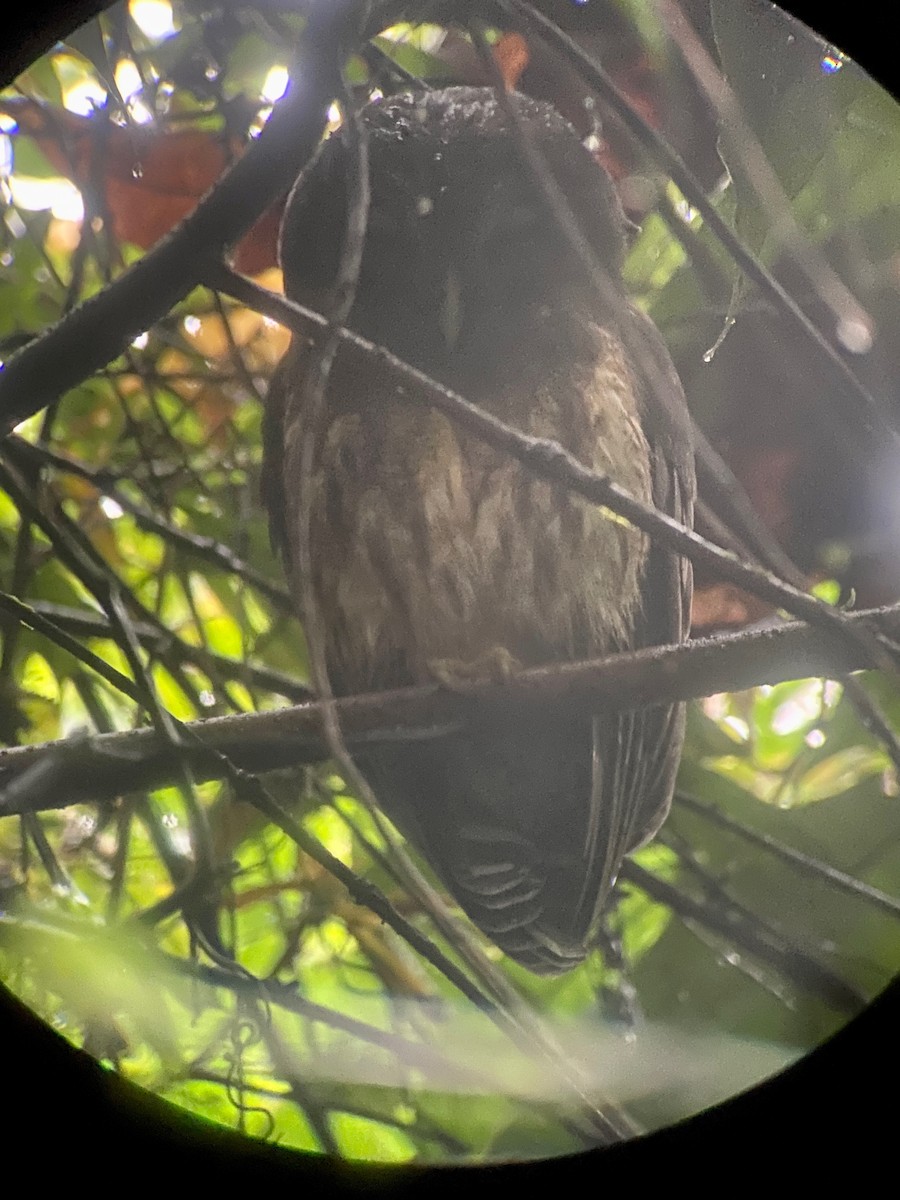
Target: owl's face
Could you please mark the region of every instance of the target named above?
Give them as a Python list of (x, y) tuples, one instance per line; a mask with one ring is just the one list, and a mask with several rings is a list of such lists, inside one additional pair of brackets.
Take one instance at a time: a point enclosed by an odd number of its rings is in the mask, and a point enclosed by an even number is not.
[[(519, 354), (558, 314), (568, 320), (581, 294), (596, 311), (597, 297), (527, 169), (497, 102), (482, 89), (459, 88), (394, 98), (371, 104), (363, 112), (369, 135), (371, 203), (361, 275), (350, 325), (359, 332), (433, 374), (464, 388), (470, 378), (484, 379), (485, 368)], [(289, 201), (281, 235), (287, 294), (313, 307), (327, 308), (345, 227), (347, 153), (339, 134), (330, 140)], [(607, 174), (592, 158), (569, 125), (551, 107), (515, 95), (514, 101), (530, 137), (535, 141), (602, 263), (618, 278), (624, 243), (624, 218)]]

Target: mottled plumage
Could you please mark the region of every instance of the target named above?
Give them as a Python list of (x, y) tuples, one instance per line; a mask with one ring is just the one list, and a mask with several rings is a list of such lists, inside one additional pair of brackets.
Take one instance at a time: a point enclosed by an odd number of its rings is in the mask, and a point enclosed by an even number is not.
[[(690, 524), (695, 487), (684, 395), (653, 323), (631, 308), (620, 282), (625, 223), (610, 181), (555, 109), (516, 95), (514, 102), (613, 283), (617, 301), (610, 311), (540, 199), (491, 91), (457, 88), (393, 98), (367, 107), (372, 201), (361, 276), (349, 325), (526, 433), (557, 439), (587, 466), (607, 473), (639, 498)], [(689, 568), (612, 514), (536, 478), (426, 405), (400, 400), (375, 366), (340, 354), (332, 371), (311, 496), (313, 584), (325, 624), (327, 661), (338, 695), (427, 681), (440, 663), (487, 664), (501, 652), (528, 666), (685, 638), (691, 593)], [(468, 914), (503, 950), (534, 971), (553, 974), (580, 962), (622, 857), (656, 831), (668, 809), (684, 732), (681, 706), (594, 717), (577, 711), (513, 712), (503, 703), (481, 706), (465, 736), (399, 749), (380, 748), (362, 762), (386, 811), (417, 845)], [(286, 294), (313, 307), (327, 307), (345, 228), (344, 145), (333, 137), (289, 199), (281, 234)], [(290, 558), (287, 531), (297, 516), (297, 491), (283, 471), (285, 396), (302, 384), (308, 347), (296, 337), (273, 382), (267, 408), (264, 489), (274, 535)]]

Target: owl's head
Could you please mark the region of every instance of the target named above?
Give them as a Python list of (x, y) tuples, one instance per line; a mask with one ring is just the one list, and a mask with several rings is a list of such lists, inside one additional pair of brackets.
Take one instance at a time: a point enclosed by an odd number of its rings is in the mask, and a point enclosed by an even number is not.
[[(462, 376), (509, 343), (509, 351), (536, 335), (545, 323), (574, 310), (583, 296), (598, 305), (586, 268), (571, 248), (521, 152), (505, 112), (491, 88), (458, 88), (411, 92), (368, 104), (362, 115), (368, 135), (371, 200), (364, 254), (356, 302), (349, 323), (354, 329), (424, 369), (441, 375)], [(287, 295), (319, 310), (328, 308), (347, 224), (347, 150), (340, 131), (328, 140), (290, 195), (282, 227), (281, 256)], [(510, 97), (524, 130), (543, 159), (597, 257), (615, 281), (619, 279), (627, 224), (610, 177), (584, 146), (574, 129), (548, 104), (515, 94)]]

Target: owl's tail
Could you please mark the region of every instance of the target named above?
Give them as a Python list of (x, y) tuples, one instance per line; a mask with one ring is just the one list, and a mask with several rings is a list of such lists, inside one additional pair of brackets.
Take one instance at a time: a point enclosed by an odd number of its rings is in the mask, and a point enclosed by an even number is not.
[[(597, 736), (594, 718), (580, 714), (526, 715), (487, 710), (466, 734), (400, 749), (382, 748), (364, 765), (384, 809), (424, 855), (467, 915), (507, 955), (536, 974), (556, 975), (575, 967), (589, 952), (594, 927), (624, 854), (642, 841), (667, 809), (671, 783), (646, 777), (641, 770), (609, 770), (597, 780), (597, 757), (609, 767), (622, 763), (623, 749), (635, 732), (633, 718), (611, 716)], [(639, 745), (626, 761), (638, 764)]]

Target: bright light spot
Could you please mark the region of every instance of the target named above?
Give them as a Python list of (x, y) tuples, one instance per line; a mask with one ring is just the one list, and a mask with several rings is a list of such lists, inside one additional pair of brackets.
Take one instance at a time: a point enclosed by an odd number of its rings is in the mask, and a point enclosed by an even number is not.
[(129, 105), (129, 113), (132, 119), (136, 124), (143, 125), (150, 124), (154, 119), (154, 114), (141, 99), (133, 99)]
[(51, 214), (59, 220), (68, 221), (77, 223), (82, 221), (84, 214), (83, 198), (77, 187), (69, 181), (64, 180), (51, 206)]
[(44, 419), (42, 414), (38, 413), (26, 418), (13, 427), (13, 431), (16, 435), (26, 440), (35, 441), (41, 437), (43, 421)]
[(167, 812), (162, 815), (161, 821), (164, 826), (169, 829), (173, 829), (179, 827), (179, 820), (176, 814), (171, 812)]
[(273, 66), (268, 72), (261, 90), (262, 97), (269, 103), (274, 103), (283, 96), (288, 86), (289, 76), (287, 69), (283, 66)]
[(185, 331), (191, 335), (196, 335), (200, 331), (202, 324), (201, 319), (194, 315), (185, 316), (183, 323)]
[(340, 110), (336, 104), (332, 103), (329, 108), (328, 113), (328, 128), (329, 132), (333, 132), (342, 126), (342, 118)]
[(215, 705), (215, 696), (210, 690), (202, 690), (199, 694), (199, 700), (201, 705), (205, 707), (211, 707)]
[(438, 25), (423, 23), (412, 24), (407, 22), (403, 22), (382, 31), (381, 36), (389, 40), (397, 43), (413, 45), (427, 53), (431, 53), (437, 51), (447, 37), (445, 28)]
[(134, 339), (131, 344), (136, 349), (140, 350), (145, 349), (149, 341), (149, 332), (144, 332)]
[(715, 721), (719, 721), (723, 719), (728, 711), (729, 697), (728, 693), (720, 693), (706, 697), (702, 702), (702, 709), (706, 716)]
[(833, 708), (839, 701), (843, 693), (843, 686), (840, 682), (833, 680), (826, 680), (824, 684), (823, 695), (823, 703), (826, 708)]
[(171, 3), (167, 0), (131, 0), (129, 7), (130, 16), (141, 31), (148, 39), (159, 41), (169, 37), (176, 32)]
[(843, 56), (836, 52), (825, 55), (821, 60), (820, 65), (823, 72), (827, 74), (834, 74), (841, 70), (844, 64)]
[(826, 739), (824, 731), (818, 728), (809, 731), (805, 738), (806, 744), (812, 748), (816, 748), (820, 747), (824, 744)]
[(101, 496), (99, 500), (99, 505), (105, 516), (111, 520), (118, 519), (124, 515), (124, 511), (120, 504), (114, 499), (108, 496)]
[(54, 218), (49, 223), (45, 239), (45, 247), (50, 252), (69, 255), (75, 252), (81, 241), (81, 222), (66, 220), (61, 220)]
[(683, 222), (687, 224), (693, 223), (700, 215), (698, 210), (691, 206), (689, 202), (681, 195), (675, 202), (675, 208), (678, 215)]
[(872, 329), (867, 322), (858, 317), (842, 319), (838, 324), (836, 331), (837, 339), (848, 352), (855, 354), (865, 354), (871, 350), (873, 343)]
[(747, 722), (741, 718), (734, 716), (728, 716), (723, 720), (722, 724), (733, 731), (741, 740), (746, 741), (749, 737), (749, 726)]
[(115, 73), (116, 82), (122, 97), (128, 105), (129, 114), (134, 122), (138, 124), (147, 124), (153, 121), (154, 117), (153, 113), (140, 97), (143, 87), (143, 81), (135, 63), (129, 59), (121, 59), (117, 65)]
[(797, 731), (821, 714), (823, 689), (821, 680), (815, 679), (809, 681), (788, 700), (778, 706), (774, 714), (771, 727), (775, 733), (783, 735)]
[(127, 101), (143, 90), (143, 82), (136, 65), (131, 59), (120, 59), (115, 70), (115, 80), (123, 99)]
[(63, 96), (64, 104), (67, 110), (76, 114), (84, 116), (90, 116), (99, 108), (103, 107), (107, 100), (107, 92), (99, 80), (89, 77), (84, 77), (77, 82), (64, 89)]
[(41, 179), (28, 176), (13, 175), (10, 180), (10, 185), (13, 202), (18, 208), (30, 211), (38, 211), (51, 210), (52, 215), (60, 220), (79, 221), (83, 218), (84, 212), (81, 193), (71, 181), (58, 178)]
[(10, 175), (13, 169), (13, 152), (11, 139), (5, 135), (0, 135), (0, 178), (4, 179)]
[(91, 814), (79, 814), (71, 821), (72, 830), (82, 837), (88, 837), (92, 835), (97, 828), (98, 824), (97, 818)]

